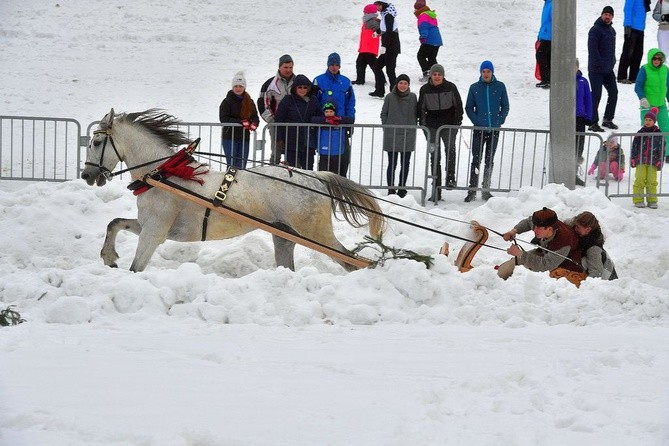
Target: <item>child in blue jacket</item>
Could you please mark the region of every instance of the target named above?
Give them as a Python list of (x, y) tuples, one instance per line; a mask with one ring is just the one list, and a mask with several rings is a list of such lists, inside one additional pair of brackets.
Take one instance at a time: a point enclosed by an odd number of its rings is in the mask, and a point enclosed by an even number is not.
[(326, 124), (319, 128), (317, 142), (319, 159), (318, 166), (318, 171), (329, 171), (344, 176), (346, 175), (346, 167), (342, 157), (345, 151), (345, 132), (340, 126), (341, 123), (350, 124), (354, 122), (352, 118), (345, 116), (336, 116), (336, 107), (334, 103), (330, 102), (326, 102), (323, 106), (323, 112), (324, 116), (319, 116), (312, 118), (312, 122), (320, 124)]

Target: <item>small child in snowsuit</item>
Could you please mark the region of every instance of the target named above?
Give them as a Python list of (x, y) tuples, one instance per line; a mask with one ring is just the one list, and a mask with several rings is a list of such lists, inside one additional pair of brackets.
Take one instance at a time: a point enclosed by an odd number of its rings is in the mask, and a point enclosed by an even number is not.
[(312, 122), (320, 124), (329, 124), (319, 128), (317, 143), (319, 157), (318, 168), (319, 171), (329, 171), (345, 177), (346, 174), (342, 157), (345, 150), (345, 141), (346, 137), (345, 132), (340, 126), (341, 123), (349, 124), (353, 123), (353, 119), (345, 116), (344, 117), (336, 116), (336, 106), (331, 102), (326, 102), (323, 106), (323, 110), (324, 116), (319, 116), (312, 118)]
[(624, 176), (625, 168), (625, 155), (618, 142), (618, 138), (614, 136), (610, 136), (602, 145), (588, 171), (588, 175), (593, 175), (596, 169), (599, 168), (598, 175), (600, 179), (606, 178), (607, 173), (611, 173), (616, 181), (622, 181)]
[(649, 208), (653, 209), (657, 209), (657, 171), (661, 170), (662, 166), (664, 150), (664, 138), (660, 135), (652, 135), (654, 133), (662, 133), (656, 124), (658, 108), (654, 107), (644, 115), (644, 126), (636, 132), (639, 133), (649, 133), (650, 135), (638, 135), (634, 137), (631, 154), (630, 164), (632, 168), (636, 168), (635, 180), (633, 186), (633, 202), (636, 207), (641, 208), (645, 207), (644, 198), (644, 193)]
[(380, 38), (378, 34), (379, 26), (378, 10), (375, 4), (368, 4), (363, 9), (362, 28), (361, 26), (358, 54), (356, 61), (356, 79), (350, 83), (357, 85), (365, 85), (366, 70), (367, 66), (373, 69), (375, 63), (379, 52)]

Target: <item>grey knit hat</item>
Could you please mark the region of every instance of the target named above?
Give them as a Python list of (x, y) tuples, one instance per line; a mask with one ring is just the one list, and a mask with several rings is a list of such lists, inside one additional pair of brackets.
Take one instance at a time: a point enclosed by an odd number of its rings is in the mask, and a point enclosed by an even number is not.
[(445, 71), (443, 66), (439, 64), (434, 64), (430, 69), (430, 76), (434, 73), (436, 72), (441, 74), (443, 76), (445, 75)]

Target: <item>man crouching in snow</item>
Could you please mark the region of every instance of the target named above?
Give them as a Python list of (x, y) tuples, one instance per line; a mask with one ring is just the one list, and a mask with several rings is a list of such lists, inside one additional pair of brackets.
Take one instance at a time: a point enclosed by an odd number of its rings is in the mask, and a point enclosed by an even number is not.
[(509, 231), (502, 235), (505, 241), (510, 241), (518, 234), (534, 230), (535, 237), (531, 242), (540, 246), (540, 247), (530, 251), (525, 251), (515, 243), (506, 252), (515, 257), (515, 263), (536, 272), (550, 271), (550, 277), (557, 278), (564, 277), (577, 286), (587, 277), (581, 266), (581, 255), (578, 243), (578, 237), (571, 227), (558, 220), (557, 214), (552, 210), (545, 207), (533, 213), (531, 217), (522, 220)]

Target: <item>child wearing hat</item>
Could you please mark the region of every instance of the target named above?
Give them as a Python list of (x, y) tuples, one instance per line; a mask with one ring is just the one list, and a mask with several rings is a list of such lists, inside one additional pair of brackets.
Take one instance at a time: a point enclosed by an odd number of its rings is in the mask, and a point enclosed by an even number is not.
[[(661, 130), (656, 126), (658, 108), (654, 107), (644, 115), (644, 126), (636, 132), (640, 134), (635, 136), (632, 145), (630, 164), (632, 168), (636, 169), (635, 180), (633, 186), (633, 202), (636, 207), (641, 208), (645, 207), (644, 198), (645, 196), (648, 208), (657, 209), (658, 205), (657, 192), (657, 171), (661, 170), (663, 159), (663, 139), (661, 135)], [(653, 135), (653, 133), (658, 133), (658, 135)]]
[(600, 179), (604, 179), (608, 173), (611, 173), (616, 181), (622, 181), (625, 173), (625, 155), (620, 145), (616, 136), (610, 136), (602, 145), (588, 171), (588, 175), (593, 175), (598, 167), (599, 171), (598, 175)]
[(318, 166), (318, 171), (329, 171), (344, 176), (346, 175), (345, 163), (343, 157), (345, 150), (345, 133), (340, 126), (341, 123), (349, 124), (353, 123), (353, 119), (345, 116), (336, 116), (336, 105), (332, 102), (326, 102), (323, 106), (323, 116), (316, 116), (312, 118), (312, 122), (323, 125), (319, 126), (317, 141), (318, 153), (319, 157)]

